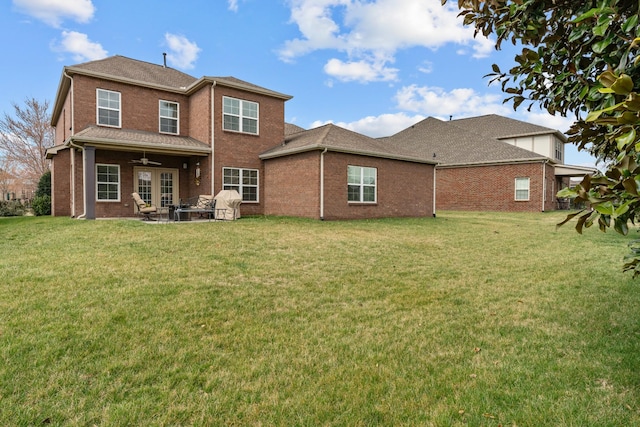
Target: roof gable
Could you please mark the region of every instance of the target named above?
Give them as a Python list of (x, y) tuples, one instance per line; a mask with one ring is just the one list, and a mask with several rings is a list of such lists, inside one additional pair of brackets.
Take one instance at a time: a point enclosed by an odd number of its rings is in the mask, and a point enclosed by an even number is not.
[(88, 74), (103, 77), (117, 78), (146, 85), (161, 86), (177, 89), (185, 89), (196, 81), (197, 78), (172, 68), (161, 65), (151, 63), (133, 59), (118, 55), (115, 55), (104, 59), (88, 62), (67, 67), (65, 69), (69, 74), (76, 73)]
[(205, 77), (197, 78), (172, 68), (122, 56), (116, 55), (103, 59), (64, 67), (57, 93), (52, 114), (51, 123), (54, 127), (63, 108), (64, 98), (69, 90), (71, 83), (69, 76), (80, 74), (102, 79), (116, 81), (141, 86), (176, 92), (189, 95), (207, 85), (218, 85), (225, 86), (286, 100), (293, 97), (232, 77)]
[(400, 145), (391, 145), (382, 140), (369, 137), (332, 124), (328, 124), (313, 129), (300, 131), (286, 135), (283, 143), (261, 154), (261, 158), (266, 159), (315, 150), (324, 150), (376, 157), (425, 163), (436, 163), (429, 157), (425, 157), (418, 153), (413, 152)]

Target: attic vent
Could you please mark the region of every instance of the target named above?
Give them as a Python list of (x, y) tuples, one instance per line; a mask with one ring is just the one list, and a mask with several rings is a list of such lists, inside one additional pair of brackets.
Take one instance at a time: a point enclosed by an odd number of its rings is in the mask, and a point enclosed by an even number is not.
[(163, 54), (163, 65), (165, 69), (167, 66), (167, 54), (165, 51)]

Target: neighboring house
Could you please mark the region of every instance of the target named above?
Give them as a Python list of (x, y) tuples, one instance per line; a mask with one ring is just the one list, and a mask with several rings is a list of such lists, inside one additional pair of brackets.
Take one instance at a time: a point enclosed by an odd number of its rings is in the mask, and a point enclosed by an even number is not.
[(34, 195), (36, 185), (28, 179), (23, 178), (13, 172), (6, 169), (0, 168), (0, 200), (4, 201), (19, 200), (23, 202), (32, 199)]
[(85, 218), (134, 216), (136, 208), (130, 195), (137, 191), (146, 202), (165, 208), (200, 194), (215, 194), (224, 189), (236, 189), (242, 196), (242, 214), (275, 214), (337, 219), (395, 216), (426, 216), (434, 214), (434, 161), (399, 149), (387, 149), (376, 140), (333, 126), (303, 132), (285, 139), (285, 132), (301, 129), (284, 123), (284, 105), (290, 96), (230, 77), (194, 77), (167, 67), (118, 56), (64, 68), (53, 108), (52, 123), (56, 130), (56, 145), (47, 151), (52, 170), (52, 215)]
[(560, 189), (569, 185), (569, 177), (594, 173), (595, 169), (562, 164), (566, 137), (556, 130), (496, 115), (488, 115), (465, 119), (444, 121), (433, 118), (428, 118), (392, 136), (380, 139), (391, 145), (400, 146), (425, 156), (429, 154), (437, 161), (436, 204), (438, 210), (515, 211), (546, 211), (565, 207), (555, 196)]

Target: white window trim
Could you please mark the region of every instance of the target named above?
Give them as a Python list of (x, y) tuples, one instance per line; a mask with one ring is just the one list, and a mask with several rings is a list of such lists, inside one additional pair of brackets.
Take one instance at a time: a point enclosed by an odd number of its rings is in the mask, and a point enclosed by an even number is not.
[[(95, 174), (96, 183), (95, 184), (95, 196), (96, 202), (104, 202), (108, 203), (115, 202), (121, 202), (121, 186), (122, 182), (121, 171), (120, 165), (116, 164), (112, 164), (96, 163)], [(118, 181), (117, 185), (118, 187), (117, 191), (118, 195), (117, 199), (99, 199), (99, 184), (113, 184), (111, 183), (105, 183), (98, 180), (98, 166), (116, 167), (118, 171)]]
[[(353, 167), (360, 169), (360, 184), (355, 184), (349, 183), (348, 174), (348, 168), (347, 169), (347, 189), (349, 185), (359, 185), (360, 189), (360, 201), (354, 201), (348, 200), (348, 194), (347, 197), (347, 202), (351, 204), (377, 204), (377, 190), (378, 184), (377, 171), (377, 167), (372, 167), (353, 165), (348, 165), (348, 167)], [(372, 185), (363, 183), (364, 179), (363, 175), (365, 169), (374, 169), (374, 184)], [(364, 201), (364, 187), (374, 187), (374, 201)]]
[(245, 201), (243, 198), (242, 203), (251, 203), (255, 204), (260, 203), (260, 174), (258, 169), (247, 168), (229, 167), (222, 167), (222, 187), (229, 186), (236, 186), (231, 184), (226, 184), (224, 180), (225, 176), (225, 170), (234, 169), (240, 171), (239, 184), (237, 185), (241, 191), (239, 191), (241, 197), (243, 197), (243, 193), (242, 189), (245, 185), (244, 186), (242, 182), (242, 175), (243, 171), (255, 171), (256, 173), (257, 181), (256, 185), (246, 185), (247, 187), (256, 188), (256, 200), (249, 200)]
[[(158, 124), (159, 126), (159, 132), (164, 134), (175, 135), (180, 135), (180, 105), (178, 102), (160, 99), (158, 104), (159, 120)], [(175, 118), (167, 116), (163, 116), (161, 112), (162, 110), (162, 103), (173, 104), (176, 106), (177, 117)], [(162, 118), (170, 120), (176, 120), (176, 132), (168, 132), (162, 130)]]
[(555, 138), (554, 149), (555, 159), (558, 160), (563, 163), (564, 161), (564, 152), (563, 147), (564, 149), (564, 144), (560, 141), (556, 139)]
[[(516, 177), (514, 181), (514, 200), (517, 201), (529, 201), (530, 199), (531, 192), (530, 185), (531, 181), (529, 177)], [(518, 181), (520, 180), (527, 180), (527, 189), (526, 187), (527, 193), (527, 197), (526, 199), (522, 198), (518, 198), (518, 190), (522, 191), (525, 188), (518, 188)]]
[[(122, 96), (120, 92), (105, 89), (97, 88), (96, 91), (96, 123), (98, 126), (102, 126), (116, 128), (122, 128)], [(116, 110), (112, 108), (104, 107), (99, 107), (99, 92), (103, 92), (114, 93), (118, 94), (119, 102), (119, 108)], [(118, 125), (116, 126), (107, 124), (103, 124), (99, 122), (99, 113), (100, 109), (103, 109), (111, 111), (118, 111)]]
[[(240, 99), (238, 98), (223, 96), (222, 107), (222, 127), (224, 131), (242, 133), (250, 135), (260, 135), (260, 107), (258, 102)], [(244, 102), (255, 104), (257, 108), (257, 117), (246, 117), (252, 120), (256, 120), (256, 133), (245, 131), (243, 129), (243, 119), (244, 117), (242, 113), (243, 109), (243, 104)], [(229, 99), (236, 100), (240, 102), (239, 114), (233, 114), (224, 112), (224, 99)], [(224, 117), (227, 116), (238, 117), (239, 121), (239, 130), (230, 129), (224, 128)]]

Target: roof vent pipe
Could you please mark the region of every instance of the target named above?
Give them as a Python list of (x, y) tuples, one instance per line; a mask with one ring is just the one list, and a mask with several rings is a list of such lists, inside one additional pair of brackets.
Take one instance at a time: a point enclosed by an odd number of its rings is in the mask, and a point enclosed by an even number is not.
[(163, 52), (163, 60), (164, 68), (168, 67), (167, 66), (167, 53), (165, 52)]

